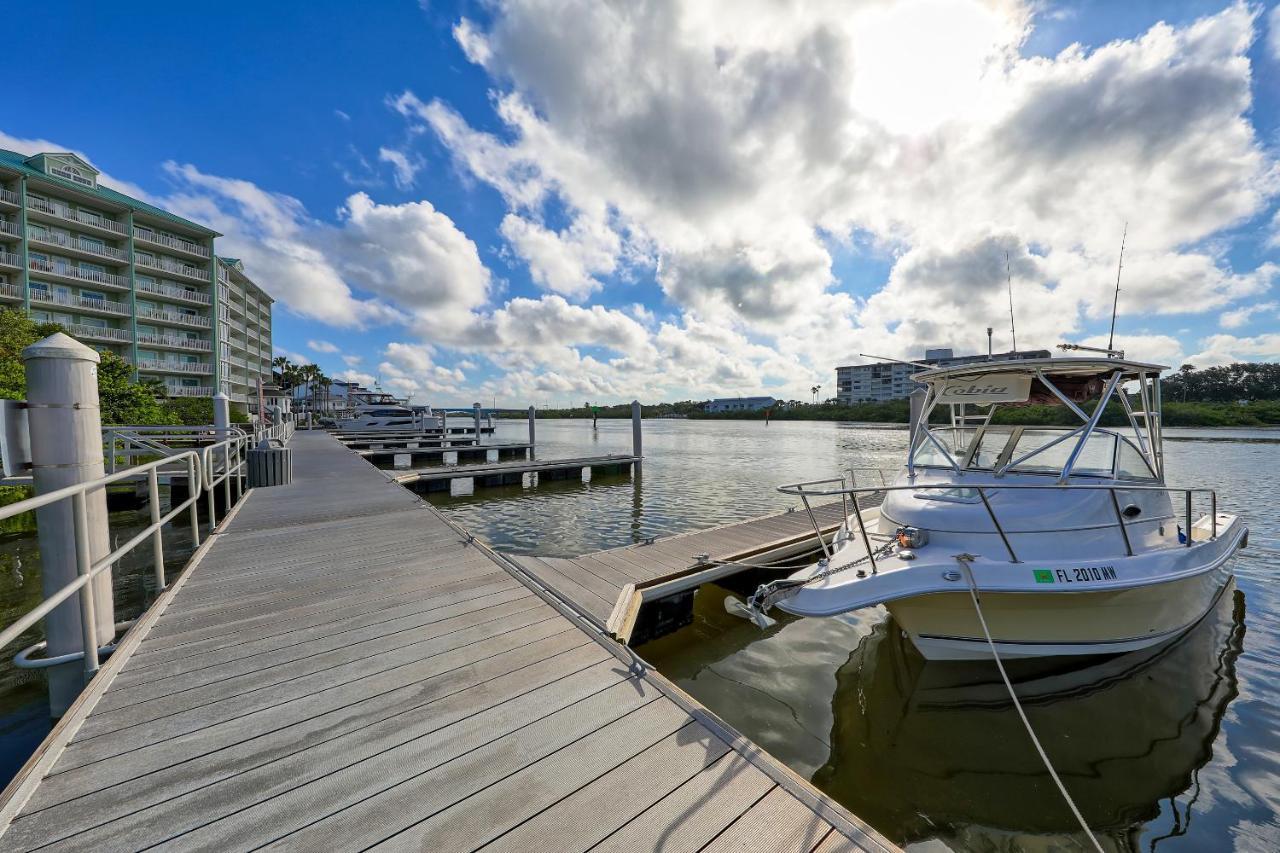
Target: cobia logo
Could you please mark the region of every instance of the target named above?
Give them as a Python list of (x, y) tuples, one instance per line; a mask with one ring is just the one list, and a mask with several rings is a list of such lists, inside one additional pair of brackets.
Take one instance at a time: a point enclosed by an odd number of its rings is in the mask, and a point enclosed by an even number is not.
[(981, 386), (974, 384), (967, 388), (952, 386), (947, 387), (943, 390), (942, 397), (957, 396), (990, 396), (1008, 394), (1010, 390), (1008, 386), (1001, 386), (991, 385)]

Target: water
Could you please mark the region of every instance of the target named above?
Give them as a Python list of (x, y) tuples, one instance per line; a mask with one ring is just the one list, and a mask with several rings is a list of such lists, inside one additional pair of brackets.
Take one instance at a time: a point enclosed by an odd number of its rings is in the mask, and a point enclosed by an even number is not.
[[(693, 625), (639, 649), (639, 653), (689, 693), (899, 844), (925, 850), (1086, 850), (1085, 842), (1028, 740), (990, 662), (925, 663), (881, 608), (830, 619), (784, 618), (766, 634), (723, 611), (724, 589), (709, 585), (698, 591)], [(1280, 850), (1280, 661), (1276, 652), (1280, 591), (1273, 579), (1280, 559), (1280, 512), (1271, 497), (1280, 485), (1280, 430), (1171, 430), (1166, 455), (1170, 485), (1217, 488), (1221, 509), (1247, 517), (1253, 547), (1235, 559), (1237, 584), (1197, 628), (1171, 647), (1110, 658), (1021, 662), (1010, 669), (1033, 725), (1090, 824), (1112, 850)], [(780, 483), (830, 476), (848, 465), (894, 468), (904, 449), (906, 431), (843, 424), (739, 421), (646, 421), (644, 477), (481, 491), (474, 497), (432, 499), (464, 525), (507, 551), (564, 556), (759, 516), (794, 503), (772, 489)], [(546, 458), (630, 450), (630, 422), (559, 421), (538, 423), (539, 455)], [(524, 425), (500, 424), (498, 440), (519, 440)]]

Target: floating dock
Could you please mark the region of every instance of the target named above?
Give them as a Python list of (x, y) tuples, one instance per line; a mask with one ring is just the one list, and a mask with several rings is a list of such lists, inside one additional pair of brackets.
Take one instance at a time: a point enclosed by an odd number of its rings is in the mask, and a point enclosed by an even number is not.
[(584, 616), (622, 642), (630, 642), (642, 605), (691, 591), (700, 585), (744, 570), (737, 564), (779, 560), (818, 549), (814, 520), (827, 538), (833, 535), (845, 518), (843, 505), (839, 502), (814, 507), (812, 520), (806, 510), (790, 511), (711, 529), (569, 558), (510, 556), (513, 561), (574, 604)]
[(631, 455), (605, 455), (589, 457), (545, 460), (518, 460), (503, 462), (445, 466), (431, 469), (411, 471), (396, 475), (392, 478), (395, 482), (424, 491), (444, 491), (450, 488), (450, 480), (471, 479), (475, 488), (524, 484), (526, 475), (536, 475), (538, 482), (582, 478), (584, 471), (589, 471), (593, 474), (624, 474), (632, 472), (632, 466), (642, 461), (642, 457)]
[(504, 443), (480, 444), (473, 443), (464, 446), (444, 447), (389, 447), (362, 449), (357, 451), (361, 456), (374, 459), (383, 459), (405, 457), (412, 461), (433, 460), (443, 459), (446, 454), (454, 454), (458, 463), (469, 461), (484, 461), (490, 458), (490, 452), (495, 460), (520, 455), (527, 455), (534, 446), (526, 442), (506, 442)]
[[(251, 491), (133, 629), (0, 798), (0, 847), (7, 851), (164, 849), (433, 850), (683, 850), (889, 851), (897, 849), (838, 804), (802, 780), (600, 631), (536, 578), (490, 550), (325, 433), (298, 433), (293, 440), (293, 484)], [(693, 536), (678, 546), (647, 546), (679, 567)]]

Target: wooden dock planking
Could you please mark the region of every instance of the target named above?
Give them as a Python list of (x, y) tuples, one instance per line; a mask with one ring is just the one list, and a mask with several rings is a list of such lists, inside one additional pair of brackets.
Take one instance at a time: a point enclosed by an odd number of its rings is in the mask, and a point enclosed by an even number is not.
[[(621, 595), (633, 586), (694, 569), (704, 554), (715, 560), (727, 560), (779, 542), (814, 536), (808, 513), (795, 511), (775, 514), (721, 527), (669, 537), (650, 544), (642, 543), (570, 558), (519, 556), (512, 557), (521, 567), (568, 599), (586, 616), (598, 624), (606, 625)], [(843, 521), (843, 504), (836, 502), (814, 508), (815, 517), (824, 529)], [(602, 609), (601, 600), (608, 602), (608, 609)]]
[[(505, 849), (576, 850), (599, 844), (604, 849), (694, 849), (709, 841), (759, 833), (758, 825), (782, 816), (800, 850), (837, 836), (862, 849), (895, 849), (655, 674), (629, 664), (626, 652), (575, 620), (572, 612), (410, 494), (326, 435), (299, 433), (294, 440), (294, 484), (251, 493), (154, 617), (142, 620), (145, 636), (126, 640), (43, 750), (6, 791), (4, 849), (248, 849), (265, 845), (290, 849), (471, 849), (488, 840)], [(643, 563), (614, 555), (544, 562), (544, 574), (557, 572), (604, 605), (615, 584), (642, 571)]]

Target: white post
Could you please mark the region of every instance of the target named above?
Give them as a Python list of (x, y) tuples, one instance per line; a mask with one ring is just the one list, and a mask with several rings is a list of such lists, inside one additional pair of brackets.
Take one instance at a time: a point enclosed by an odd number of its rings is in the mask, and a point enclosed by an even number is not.
[[(97, 377), (98, 353), (63, 333), (57, 333), (22, 350), (25, 365), (34, 489), (36, 496), (105, 476)], [(78, 577), (75, 519), (72, 500), (63, 500), (36, 510), (43, 591), (47, 598)], [(74, 595), (45, 617), (48, 658), (84, 651), (80, 596)], [(62, 717), (92, 674), (92, 661), (60, 664), (48, 669), (51, 715)], [(83, 505), (89, 555), (79, 555), (82, 565), (100, 560), (110, 552), (105, 488), (87, 492)], [(114, 635), (114, 611), (111, 572), (106, 570), (91, 583), (96, 647), (110, 643)]]
[(927, 394), (926, 390), (918, 387), (909, 394), (909, 447), (914, 445), (920, 423)]
[[(641, 424), (642, 418), (641, 405), (637, 400), (633, 400), (632, 405), (632, 423), (633, 455), (640, 458), (643, 454), (642, 449), (642, 429)], [(638, 460), (635, 464), (635, 470), (639, 472), (641, 463)]]
[(213, 411), (213, 420), (217, 442), (226, 441), (230, 436), (229, 429), (230, 425), (229, 406), (229, 397), (224, 393), (220, 392), (212, 397)]
[(528, 441), (529, 445), (528, 456), (529, 460), (535, 458), (535, 427), (536, 413), (534, 405), (528, 408)]
[(474, 425), (476, 443), (479, 444), (481, 435), (481, 406), (479, 402), (475, 402), (473, 407)]

